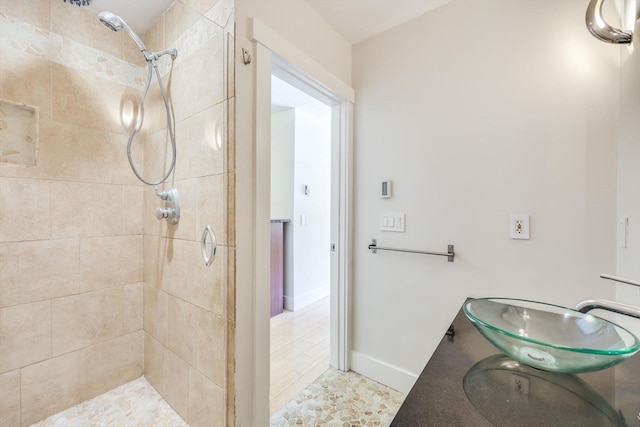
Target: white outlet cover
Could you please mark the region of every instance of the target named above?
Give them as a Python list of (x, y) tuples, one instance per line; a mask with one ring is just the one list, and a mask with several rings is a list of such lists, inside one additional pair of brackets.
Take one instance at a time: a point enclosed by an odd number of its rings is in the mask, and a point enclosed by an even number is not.
[(529, 215), (510, 215), (509, 225), (510, 235), (510, 239), (530, 239)]

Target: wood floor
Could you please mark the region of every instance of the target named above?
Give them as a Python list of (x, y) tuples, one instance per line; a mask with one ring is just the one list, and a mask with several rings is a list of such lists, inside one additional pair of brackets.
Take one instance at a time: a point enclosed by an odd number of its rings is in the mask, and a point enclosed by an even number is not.
[(271, 360), (270, 409), (271, 415), (289, 402), (294, 396), (305, 388), (330, 367), (329, 356), (330, 318), (329, 297), (294, 312), (286, 311), (271, 319)]

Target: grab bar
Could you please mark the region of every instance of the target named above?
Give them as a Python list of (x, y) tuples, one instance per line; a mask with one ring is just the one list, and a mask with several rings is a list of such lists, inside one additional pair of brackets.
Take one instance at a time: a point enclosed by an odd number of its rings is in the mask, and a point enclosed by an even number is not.
[(402, 252), (411, 253), (431, 255), (440, 256), (445, 256), (448, 258), (448, 262), (454, 262), (454, 258), (455, 254), (454, 249), (454, 245), (448, 245), (447, 252), (442, 252), (426, 251), (406, 249), (390, 248), (377, 246), (377, 239), (372, 239), (370, 245), (368, 245), (368, 249), (372, 251), (373, 254), (377, 253), (377, 250)]
[(640, 282), (638, 281), (633, 280), (607, 274), (601, 274), (600, 276), (601, 278), (610, 280), (631, 285), (640, 287)]
[[(213, 262), (217, 251), (217, 240), (213, 231), (210, 225), (207, 225), (204, 230), (202, 235), (201, 244), (201, 250), (202, 256), (206, 266), (210, 266)], [(206, 248), (207, 240), (207, 236), (211, 236), (212, 248), (210, 254), (207, 251), (207, 246)]]

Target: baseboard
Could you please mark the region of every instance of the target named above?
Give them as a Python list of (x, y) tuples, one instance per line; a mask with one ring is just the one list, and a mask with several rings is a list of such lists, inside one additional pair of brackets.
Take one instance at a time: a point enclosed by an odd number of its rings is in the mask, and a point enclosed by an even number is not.
[(298, 297), (291, 297), (284, 294), (284, 308), (288, 310), (293, 311), (298, 310), (329, 296), (329, 287), (325, 288), (321, 288), (310, 291)]
[(351, 351), (350, 355), (351, 361), (351, 370), (367, 377), (389, 387), (406, 394), (410, 391), (417, 379), (418, 375), (361, 353), (356, 351)]

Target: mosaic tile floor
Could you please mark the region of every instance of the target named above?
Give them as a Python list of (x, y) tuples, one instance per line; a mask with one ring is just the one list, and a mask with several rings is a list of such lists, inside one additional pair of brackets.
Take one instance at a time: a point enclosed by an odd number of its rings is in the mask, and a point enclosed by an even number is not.
[(270, 423), (271, 427), (300, 426), (306, 427), (323, 426), (339, 426), (343, 427), (366, 426), (388, 426), (397, 412), (406, 395), (353, 372), (346, 373), (333, 369), (329, 369), (310, 385), (271, 417)]
[(81, 403), (32, 425), (31, 427), (158, 427), (189, 427), (144, 378), (144, 376), (94, 398)]
[[(288, 426), (305, 427), (326, 426), (330, 427), (379, 426), (388, 426), (405, 398), (403, 394), (353, 372), (344, 373), (333, 369), (329, 369), (271, 417), (270, 427), (283, 427)], [(77, 405), (34, 424), (30, 427), (189, 427), (144, 378), (141, 377), (135, 380), (94, 398)]]

